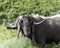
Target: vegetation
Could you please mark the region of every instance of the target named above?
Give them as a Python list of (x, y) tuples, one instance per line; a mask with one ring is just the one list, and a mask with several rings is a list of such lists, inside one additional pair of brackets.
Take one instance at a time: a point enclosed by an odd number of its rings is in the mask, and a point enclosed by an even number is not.
[(35, 13), (39, 13), (41, 15), (45, 15), (46, 16), (54, 14), (58, 11), (60, 10), (60, 0), (52, 0), (54, 1), (50, 0), (0, 0), (0, 23), (11, 21), (12, 21), (19, 16), (27, 13), (30, 14)]
[(28, 38), (24, 37), (20, 37), (19, 39), (14, 38), (10, 40), (9, 40), (6, 42), (2, 44), (0, 44), (0, 48), (39, 48), (37, 46), (33, 46), (31, 42)]
[[(23, 37), (20, 38), (16, 40), (17, 39), (13, 37), (16, 37), (16, 30), (7, 30), (6, 26), (8, 22), (14, 21), (17, 17), (24, 14), (28, 14), (39, 13), (41, 15), (47, 16), (55, 14), (60, 11), (60, 0), (0, 0), (0, 48), (38, 48), (38, 46), (36, 45), (32, 45), (31, 41), (27, 38)], [(57, 44), (57, 46), (54, 42), (54, 44), (46, 45), (46, 48), (59, 48), (60, 46), (60, 44)], [(9, 41), (7, 41), (8, 39)], [(3, 43), (4, 41), (5, 43)], [(13, 38), (14, 39), (12, 39), (12, 38)], [(6, 41), (7, 42), (5, 42), (5, 41)], [(10, 40), (10, 39), (11, 39), (11, 40)]]
[(16, 30), (7, 30), (6, 26), (2, 25), (0, 27), (0, 43), (5, 42), (5, 41), (14, 37), (16, 37)]

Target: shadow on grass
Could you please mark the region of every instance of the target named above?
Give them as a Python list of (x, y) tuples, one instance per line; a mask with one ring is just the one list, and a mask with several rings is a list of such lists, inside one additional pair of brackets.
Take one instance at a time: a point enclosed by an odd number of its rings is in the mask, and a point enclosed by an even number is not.
[[(39, 45), (33, 45), (31, 41), (32, 40), (30, 40), (26, 37), (20, 37), (19, 39), (15, 38), (8, 40), (5, 42), (1, 44), (0, 43), (0, 48), (43, 48), (38, 46)], [(60, 44), (58, 44), (52, 43), (54, 44), (50, 44), (46, 45), (46, 48), (60, 48)]]
[(0, 44), (0, 48), (37, 48), (39, 47), (32, 44), (32, 43), (28, 38), (24, 37), (20, 37), (19, 39), (15, 38), (11, 39), (4, 43)]

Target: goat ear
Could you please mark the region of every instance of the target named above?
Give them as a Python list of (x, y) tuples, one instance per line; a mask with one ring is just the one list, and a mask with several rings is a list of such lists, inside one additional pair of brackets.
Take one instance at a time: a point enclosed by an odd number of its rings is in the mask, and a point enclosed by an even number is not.
[(17, 25), (17, 36), (18, 38), (20, 33), (21, 27), (20, 20), (18, 20)]

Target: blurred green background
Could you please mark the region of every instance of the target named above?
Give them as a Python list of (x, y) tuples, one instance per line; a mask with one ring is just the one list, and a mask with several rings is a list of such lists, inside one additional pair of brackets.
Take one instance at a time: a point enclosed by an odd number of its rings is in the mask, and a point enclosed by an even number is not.
[[(32, 14), (39, 13), (40, 15), (49, 16), (56, 14), (60, 11), (60, 0), (0, 0), (0, 48), (37, 48), (40, 46), (34, 45), (33, 46), (31, 42), (28, 38), (24, 37), (20, 37), (20, 38), (16, 40), (16, 30), (8, 30), (6, 27), (6, 26), (8, 23), (13, 21), (17, 19), (15, 18), (19, 18), (17, 17), (24, 14)], [(46, 48), (60, 48), (60, 44), (57, 44), (57, 46), (54, 42), (53, 44), (46, 45)]]

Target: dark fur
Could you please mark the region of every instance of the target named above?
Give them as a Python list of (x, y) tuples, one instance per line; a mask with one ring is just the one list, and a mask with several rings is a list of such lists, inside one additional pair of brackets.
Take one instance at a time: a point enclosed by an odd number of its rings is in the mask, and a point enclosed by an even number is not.
[[(37, 17), (35, 17), (34, 16), (32, 17), (32, 16), (28, 16), (28, 19), (32, 20), (32, 22), (30, 21), (29, 22), (31, 22), (31, 24), (30, 24), (30, 29), (33, 29), (31, 31), (33, 33), (32, 35), (35, 35), (33, 37), (34, 39), (37, 44), (45, 45), (46, 43), (49, 43), (49, 42), (60, 42), (60, 17), (56, 15), (55, 17), (52, 16), (52, 17), (44, 17), (44, 18), (42, 18), (38, 16)], [(39, 24), (35, 24), (35, 23), (38, 23), (45, 19), (46, 20)], [(34, 23), (34, 22), (36, 22)], [(32, 28), (31, 28), (32, 27)], [(32, 38), (32, 37), (31, 38)]]

